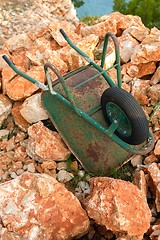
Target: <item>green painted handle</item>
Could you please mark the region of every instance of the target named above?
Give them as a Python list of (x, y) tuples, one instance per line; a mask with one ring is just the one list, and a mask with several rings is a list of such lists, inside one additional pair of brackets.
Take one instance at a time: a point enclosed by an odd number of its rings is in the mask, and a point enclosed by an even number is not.
[(34, 79), (18, 69), (16, 67), (10, 60), (6, 55), (3, 55), (2, 57), (6, 62), (13, 70), (14, 71), (19, 75), (28, 80), (43, 90), (46, 90), (44, 91), (48, 90), (48, 87), (42, 83)]
[(60, 31), (63, 36), (69, 45), (78, 53), (91, 65), (100, 72), (108, 83), (109, 85), (113, 87), (116, 86), (116, 85), (113, 80), (112, 80), (103, 68), (96, 64), (96, 62), (91, 59), (80, 49), (75, 45), (73, 43), (70, 39), (66, 34), (63, 29), (60, 29)]

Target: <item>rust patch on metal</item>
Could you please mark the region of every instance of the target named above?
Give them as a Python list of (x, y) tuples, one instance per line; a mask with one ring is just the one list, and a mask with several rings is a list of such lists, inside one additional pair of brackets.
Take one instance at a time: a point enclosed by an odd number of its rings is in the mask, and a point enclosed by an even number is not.
[(88, 155), (92, 157), (94, 162), (98, 162), (98, 155), (96, 149), (95, 151), (95, 146), (94, 148), (92, 144), (89, 144), (86, 152), (87, 152)]

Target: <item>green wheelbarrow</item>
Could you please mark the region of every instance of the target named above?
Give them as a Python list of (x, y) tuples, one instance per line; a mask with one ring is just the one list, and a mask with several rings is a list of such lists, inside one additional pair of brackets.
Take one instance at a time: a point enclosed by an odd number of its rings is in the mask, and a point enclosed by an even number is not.
[[(111, 33), (107, 33), (104, 40), (102, 55), (101, 66), (98, 65), (76, 46), (72, 42), (65, 33), (63, 29), (60, 29), (61, 34), (72, 48), (85, 58), (89, 64), (70, 72), (63, 76), (55, 66), (50, 63), (44, 64), (44, 69), (46, 76), (47, 86), (29, 76), (16, 68), (14, 64), (3, 54), (3, 58), (14, 71), (37, 86), (42, 89), (41, 99), (44, 107), (48, 113), (53, 124), (70, 150), (83, 166), (85, 170), (95, 175), (107, 175), (114, 169), (120, 166), (129, 159), (132, 155), (137, 154), (145, 155), (153, 149), (154, 143), (153, 133), (149, 130), (149, 125), (145, 115), (141, 107), (133, 96), (121, 87), (120, 59), (118, 45), (115, 35)], [(116, 60), (112, 68), (116, 68), (117, 74), (117, 86), (112, 80), (106, 72), (110, 69), (104, 70), (104, 66), (108, 41), (109, 37), (113, 40), (115, 48)], [(57, 75), (57, 79), (52, 83), (51, 74), (51, 70)]]

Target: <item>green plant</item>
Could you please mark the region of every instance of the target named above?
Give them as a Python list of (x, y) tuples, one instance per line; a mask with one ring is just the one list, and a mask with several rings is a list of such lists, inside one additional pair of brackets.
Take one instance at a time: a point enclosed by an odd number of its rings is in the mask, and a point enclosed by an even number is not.
[(0, 131), (2, 129), (6, 129), (7, 128), (7, 124), (6, 121), (4, 121), (0, 128)]
[(121, 179), (123, 180), (132, 182), (133, 178), (134, 168), (131, 164), (130, 162), (123, 165), (123, 166), (117, 169), (110, 169), (109, 173), (109, 177), (115, 178), (116, 179)]
[(89, 26), (94, 24), (94, 23), (98, 18), (98, 16), (92, 16), (88, 15), (86, 16), (81, 18), (80, 21), (85, 23), (85, 24), (89, 25)]
[(81, 7), (84, 3), (84, 1), (82, 0), (72, 0), (72, 4), (73, 3), (75, 8), (77, 8)]
[[(151, 114), (150, 115), (149, 122), (152, 122), (150, 123), (154, 122), (155, 119), (152, 118), (156, 118), (154, 116), (156, 112), (158, 112), (160, 109), (160, 102), (158, 102), (153, 108)], [(156, 115), (157, 122), (160, 118), (158, 114), (157, 115), (157, 117)]]
[(66, 160), (67, 170), (67, 172), (77, 172), (73, 169), (72, 164), (74, 160), (75, 162), (75, 159), (74, 154), (73, 156), (72, 154), (68, 156)]
[(18, 131), (19, 131), (19, 127), (16, 125), (14, 125), (13, 129), (10, 133), (8, 137), (8, 139), (10, 139), (14, 136), (16, 136)]
[(118, 11), (122, 13), (123, 14), (129, 14), (136, 15), (140, 16), (144, 25), (149, 28), (156, 27), (159, 29), (160, 27), (160, 17), (159, 19), (160, 13), (160, 1), (154, 0), (132, 0), (128, 1), (122, 0), (113, 0), (113, 11)]

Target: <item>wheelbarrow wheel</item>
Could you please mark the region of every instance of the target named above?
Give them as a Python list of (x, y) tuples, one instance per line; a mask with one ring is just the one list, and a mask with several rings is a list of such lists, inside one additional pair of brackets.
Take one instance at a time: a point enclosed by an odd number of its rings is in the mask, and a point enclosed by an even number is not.
[(121, 88), (117, 87), (111, 87), (107, 89), (106, 89), (102, 95), (101, 100), (101, 104), (102, 110), (104, 117), (108, 123), (109, 125), (114, 122), (117, 124), (117, 128), (115, 132), (116, 135), (121, 139), (127, 143), (131, 144), (132, 145), (137, 145), (142, 143), (147, 140), (148, 136), (149, 128), (148, 121), (143, 110), (139, 104), (133, 96), (128, 92)]

